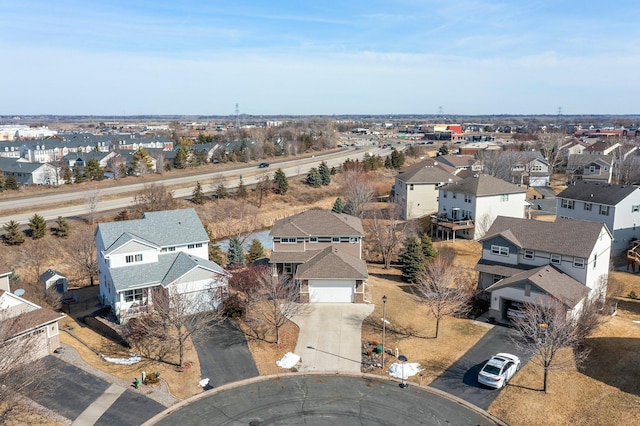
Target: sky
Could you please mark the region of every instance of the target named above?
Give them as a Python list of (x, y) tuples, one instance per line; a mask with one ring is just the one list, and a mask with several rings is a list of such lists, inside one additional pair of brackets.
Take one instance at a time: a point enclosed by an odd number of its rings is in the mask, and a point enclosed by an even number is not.
[(474, 115), (501, 114), (640, 114), (640, 3), (636, 0), (402, 0), (392, 1), (360, 0), (284, 1), (150, 0), (0, 0), (0, 115), (232, 115), (236, 113), (255, 115), (429, 114)]

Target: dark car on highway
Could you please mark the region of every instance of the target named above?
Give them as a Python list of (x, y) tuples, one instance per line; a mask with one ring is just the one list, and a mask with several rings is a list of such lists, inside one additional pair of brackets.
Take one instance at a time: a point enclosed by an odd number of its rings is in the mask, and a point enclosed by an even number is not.
[(260, 163), (258, 167), (261, 168), (265, 168), (269, 167), (269, 163), (263, 162), (264, 163)]

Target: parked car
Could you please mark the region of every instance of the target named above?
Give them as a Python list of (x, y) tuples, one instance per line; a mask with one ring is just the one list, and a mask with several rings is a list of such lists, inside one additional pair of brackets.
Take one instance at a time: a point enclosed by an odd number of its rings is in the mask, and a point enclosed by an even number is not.
[(260, 163), (258, 167), (261, 168), (265, 168), (269, 167), (269, 163), (263, 162), (261, 163)]
[(507, 383), (515, 374), (520, 368), (521, 362), (518, 356), (506, 353), (498, 353), (488, 360), (478, 374), (478, 382), (483, 385), (498, 389), (505, 387)]

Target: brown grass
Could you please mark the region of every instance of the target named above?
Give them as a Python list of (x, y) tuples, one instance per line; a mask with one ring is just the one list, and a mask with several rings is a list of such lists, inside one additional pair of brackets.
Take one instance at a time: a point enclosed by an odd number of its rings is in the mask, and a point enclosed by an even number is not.
[(282, 373), (286, 371), (276, 365), (276, 361), (282, 358), (288, 352), (295, 352), (295, 347), (297, 342), (299, 329), (295, 323), (289, 321), (280, 329), (280, 335), (281, 343), (277, 344), (270, 341), (251, 337), (253, 334), (245, 323), (240, 322), (241, 328), (247, 336), (247, 343), (252, 354), (260, 375), (268, 375)]
[[(61, 328), (71, 328), (71, 332), (83, 341), (86, 345), (62, 330), (60, 336), (61, 343), (68, 345), (77, 350), (84, 361), (104, 372), (119, 378), (134, 381), (136, 377), (140, 377), (143, 370), (149, 373), (159, 372), (161, 379), (166, 381), (172, 394), (178, 398), (183, 399), (202, 392), (202, 388), (198, 384), (201, 378), (199, 361), (195, 350), (192, 345), (188, 345), (185, 354), (185, 361), (191, 365), (182, 372), (178, 372), (175, 365), (144, 359), (139, 363), (132, 365), (120, 365), (107, 362), (95, 353), (92, 349), (106, 356), (113, 357), (129, 357), (130, 353), (123, 347), (97, 333), (70, 317), (66, 317), (60, 324)], [(177, 358), (167, 360), (177, 364)]]

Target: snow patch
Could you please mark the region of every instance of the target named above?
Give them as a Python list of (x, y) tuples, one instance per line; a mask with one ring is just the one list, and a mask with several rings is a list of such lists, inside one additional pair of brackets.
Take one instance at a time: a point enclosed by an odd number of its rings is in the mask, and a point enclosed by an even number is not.
[[(390, 376), (401, 379), (406, 379), (417, 374), (421, 371), (419, 363), (404, 363), (404, 371), (402, 363), (394, 363), (390, 365), (388, 372)], [(403, 375), (403, 370), (404, 372), (404, 378)]]
[(277, 366), (281, 367), (282, 368), (291, 368), (295, 366), (300, 360), (300, 356), (295, 354), (291, 352), (287, 352), (283, 357), (283, 358), (277, 361), (276, 362)]
[(130, 354), (132, 355), (128, 358), (115, 358), (107, 357), (102, 355), (102, 358), (107, 362), (123, 365), (130, 365), (135, 364), (141, 361), (141, 357), (136, 354)]
[(199, 386), (204, 388), (205, 387), (209, 384), (209, 378), (205, 378), (201, 380), (200, 379)]

